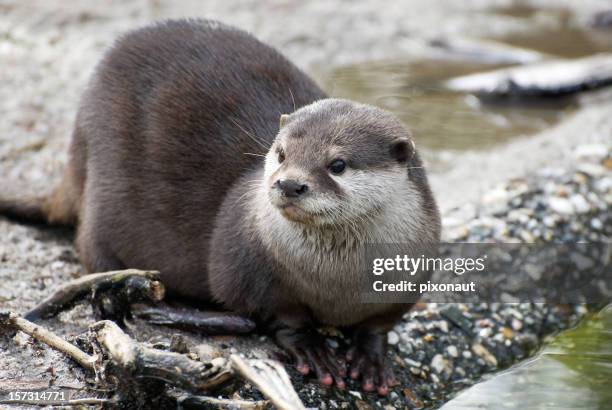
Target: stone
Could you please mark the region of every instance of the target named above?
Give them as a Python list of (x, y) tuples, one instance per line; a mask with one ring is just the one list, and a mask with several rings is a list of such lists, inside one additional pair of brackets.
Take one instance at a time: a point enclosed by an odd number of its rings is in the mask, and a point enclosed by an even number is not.
[(466, 332), (470, 332), (472, 327), (472, 321), (463, 314), (460, 309), (454, 305), (448, 305), (440, 310), (440, 314), (447, 319), (452, 323), (461, 329)]
[(498, 364), (497, 359), (481, 344), (477, 343), (473, 345), (472, 346), (472, 350), (476, 355), (480, 357), (488, 364), (492, 366), (497, 367)]
[(391, 345), (395, 345), (399, 343), (400, 339), (399, 334), (394, 331), (390, 331), (387, 336), (388, 340), (388, 343)]
[(450, 346), (447, 346), (446, 350), (450, 357), (457, 358), (459, 355), (457, 347), (453, 345), (448, 345)]
[(579, 194), (575, 194), (570, 197), (570, 201), (572, 204), (574, 208), (577, 213), (585, 213), (590, 212), (591, 208), (589, 204), (583, 196)]
[(604, 144), (585, 144), (579, 146), (574, 149), (574, 154), (577, 159), (582, 159), (595, 160), (599, 161), (607, 156), (609, 151), (609, 147)]
[(577, 166), (578, 171), (579, 171), (588, 175), (592, 177), (600, 177), (604, 175), (607, 171), (605, 167), (601, 165), (597, 164), (587, 163), (582, 163)]
[(592, 228), (599, 231), (603, 229), (603, 224), (600, 219), (595, 218), (591, 220), (590, 224)]
[(551, 209), (555, 212), (566, 215), (570, 215), (574, 213), (574, 208), (571, 202), (567, 199), (555, 196), (549, 198), (549, 205)]

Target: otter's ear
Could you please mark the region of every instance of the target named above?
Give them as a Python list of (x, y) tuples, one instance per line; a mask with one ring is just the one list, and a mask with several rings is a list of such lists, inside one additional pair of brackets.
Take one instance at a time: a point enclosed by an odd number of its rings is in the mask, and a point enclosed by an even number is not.
[(279, 128), (283, 128), (287, 123), (289, 119), (289, 115), (287, 114), (282, 114), (280, 117)]
[(413, 155), (415, 151), (415, 147), (414, 143), (411, 139), (405, 138), (399, 138), (391, 142), (390, 153), (393, 158), (399, 162), (405, 162), (409, 160)]

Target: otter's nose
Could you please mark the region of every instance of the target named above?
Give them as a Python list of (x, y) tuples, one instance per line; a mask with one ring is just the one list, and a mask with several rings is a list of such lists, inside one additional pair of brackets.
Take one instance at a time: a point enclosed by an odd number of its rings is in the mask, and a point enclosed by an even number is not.
[(289, 197), (298, 197), (308, 191), (308, 186), (300, 183), (294, 180), (284, 180), (278, 179), (275, 184), (281, 191), (284, 196)]

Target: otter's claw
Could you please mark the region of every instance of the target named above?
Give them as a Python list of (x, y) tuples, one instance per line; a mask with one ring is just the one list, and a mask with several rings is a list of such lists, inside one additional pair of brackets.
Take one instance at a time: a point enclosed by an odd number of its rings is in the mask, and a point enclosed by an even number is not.
[(349, 375), (354, 380), (361, 378), (362, 382), (362, 387), (364, 391), (377, 391), (379, 395), (387, 395), (390, 388), (396, 386), (398, 383), (395, 378), (392, 367), (386, 355), (386, 335), (365, 333), (357, 335), (354, 345), (349, 350), (346, 357), (350, 365)]
[(346, 363), (344, 359), (338, 355), (336, 351), (326, 343), (325, 338), (321, 335), (314, 331), (287, 329), (283, 329), (276, 332), (276, 337), (278, 344), (291, 354), (295, 360), (297, 370), (302, 374), (307, 375), (313, 370), (321, 384), (330, 386), (335, 383), (338, 388), (344, 389), (346, 385), (344, 379), (346, 375)]

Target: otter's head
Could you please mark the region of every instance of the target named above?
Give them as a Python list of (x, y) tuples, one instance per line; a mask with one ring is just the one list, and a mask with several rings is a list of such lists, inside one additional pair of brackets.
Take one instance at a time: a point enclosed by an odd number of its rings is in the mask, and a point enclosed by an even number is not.
[(411, 186), (408, 178), (407, 165), (414, 153), (414, 146), (408, 132), (393, 115), (374, 107), (338, 99), (325, 99), (304, 107), (289, 115), (282, 115), (279, 133), (266, 157), (264, 182), (270, 202), (286, 219), (303, 224), (320, 225), (344, 223), (354, 225), (374, 217), (390, 202), (390, 198), (410, 192)]

